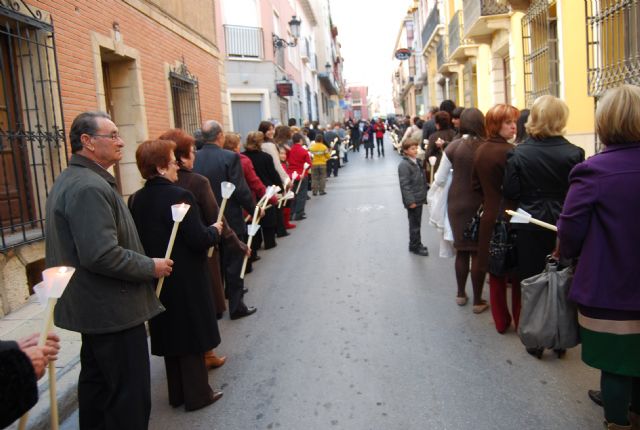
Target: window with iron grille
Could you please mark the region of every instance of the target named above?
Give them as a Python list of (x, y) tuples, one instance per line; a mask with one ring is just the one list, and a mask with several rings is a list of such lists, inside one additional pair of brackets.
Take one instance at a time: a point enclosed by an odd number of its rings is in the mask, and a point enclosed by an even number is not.
[(44, 239), (44, 216), (46, 199), (55, 179), (67, 164), (67, 153), (57, 67), (54, 30), (48, 19), (44, 18), (41, 12), (33, 9), (21, 1), (2, 2), (0, 7), (0, 251), (39, 240)]
[(175, 70), (170, 72), (169, 76), (172, 98), (174, 121), (175, 127), (192, 134), (199, 128), (201, 123), (198, 87), (198, 82), (196, 78), (190, 74), (185, 64), (183, 63)]
[(544, 95), (559, 96), (558, 46), (557, 33), (557, 13), (555, 1), (541, 0), (535, 0), (522, 20), (523, 48), (524, 58), (525, 102), (527, 107), (531, 106), (537, 97)]
[(640, 0), (585, 0), (585, 4), (587, 20), (588, 73), (589, 95), (598, 97), (606, 90), (626, 83), (640, 85)]

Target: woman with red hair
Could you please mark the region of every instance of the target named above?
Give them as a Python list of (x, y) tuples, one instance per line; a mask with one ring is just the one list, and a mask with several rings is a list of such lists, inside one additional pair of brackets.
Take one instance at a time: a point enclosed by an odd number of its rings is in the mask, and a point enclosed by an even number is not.
[[(474, 158), (472, 176), (473, 188), (481, 193), (483, 197), (483, 212), (480, 223), (479, 231), (477, 257), (478, 263), (472, 270), (472, 279), (483, 279), (488, 270), (489, 262), (489, 246), (496, 222), (503, 216), (505, 209), (514, 209), (512, 202), (503, 200), (502, 189), (507, 153), (514, 147), (509, 141), (514, 138), (517, 130), (516, 122), (520, 114), (518, 109), (510, 105), (498, 104), (489, 110), (485, 117), (485, 127), (488, 138), (486, 142), (477, 149)], [(520, 310), (520, 284), (512, 278), (512, 315), (510, 315), (506, 298), (507, 276), (501, 273), (489, 274), (491, 312), (498, 332), (503, 333), (507, 330), (513, 320), (516, 330), (518, 325)], [(489, 307), (485, 301), (473, 306), (474, 313), (481, 313)]]

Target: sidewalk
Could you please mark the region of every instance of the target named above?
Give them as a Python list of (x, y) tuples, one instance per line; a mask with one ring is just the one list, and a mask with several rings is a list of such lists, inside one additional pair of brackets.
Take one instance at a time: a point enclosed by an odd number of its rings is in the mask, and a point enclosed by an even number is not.
[[(61, 337), (59, 359), (56, 361), (57, 393), (59, 417), (61, 423), (77, 409), (77, 382), (80, 369), (80, 356), (81, 338), (79, 333), (72, 332), (54, 327), (54, 331)], [(27, 304), (18, 310), (11, 313), (0, 320), (0, 340), (15, 340), (41, 330), (44, 307), (39, 305), (34, 295)], [(49, 382), (48, 373), (38, 381), (39, 391), (39, 400), (37, 404), (30, 412), (27, 426), (27, 430), (44, 430), (50, 428), (49, 407)], [(18, 421), (7, 429), (18, 429)]]

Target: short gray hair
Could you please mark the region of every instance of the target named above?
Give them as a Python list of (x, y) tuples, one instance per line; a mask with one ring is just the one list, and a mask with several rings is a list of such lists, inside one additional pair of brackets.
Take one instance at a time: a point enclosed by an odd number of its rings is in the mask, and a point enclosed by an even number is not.
[(203, 125), (202, 130), (201, 128), (202, 137), (205, 143), (208, 142), (215, 142), (222, 131), (222, 127), (217, 121), (213, 120), (207, 120)]
[(72, 153), (76, 153), (84, 148), (81, 141), (81, 135), (84, 134), (93, 135), (97, 133), (98, 129), (97, 118), (104, 118), (110, 120), (112, 119), (107, 113), (100, 111), (95, 111), (91, 112), (84, 112), (78, 115), (74, 120), (69, 133), (69, 137)]

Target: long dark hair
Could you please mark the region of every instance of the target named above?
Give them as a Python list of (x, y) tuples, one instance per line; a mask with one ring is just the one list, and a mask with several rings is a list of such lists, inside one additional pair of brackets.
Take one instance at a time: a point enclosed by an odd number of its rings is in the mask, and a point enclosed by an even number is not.
[(460, 116), (460, 133), (465, 134), (482, 139), (486, 139), (485, 120), (483, 113), (478, 108), (466, 108)]

